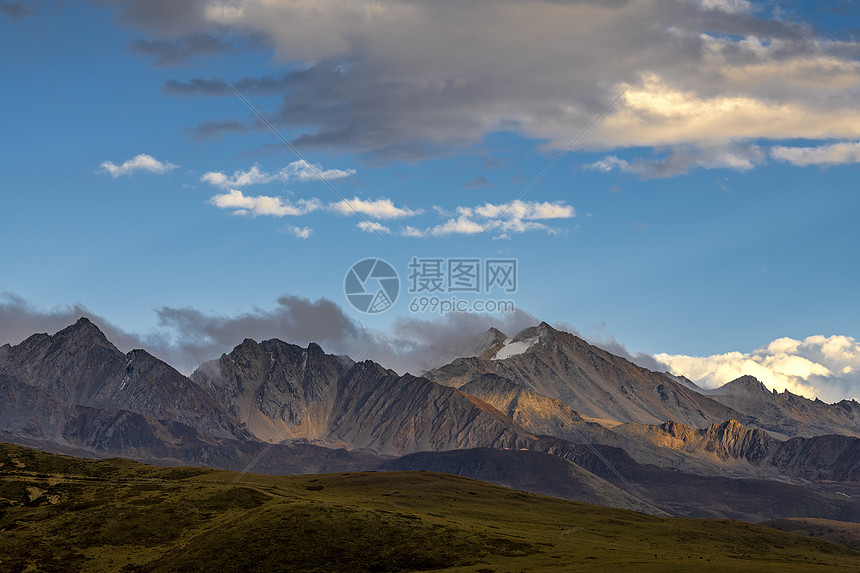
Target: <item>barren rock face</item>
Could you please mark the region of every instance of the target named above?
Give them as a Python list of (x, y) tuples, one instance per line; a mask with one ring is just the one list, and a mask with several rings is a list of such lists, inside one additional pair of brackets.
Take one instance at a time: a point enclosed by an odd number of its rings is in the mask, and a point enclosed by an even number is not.
[(44, 334), (33, 335), (18, 346), (7, 348), (0, 356), (0, 373), (13, 377), (22, 383), (42, 390), (65, 403), (101, 409), (120, 409), (157, 418), (182, 423), (218, 437), (241, 437), (246, 434), (236, 419), (221, 408), (213, 398), (171, 367), (141, 349), (124, 354), (108, 341), (98, 328), (84, 317), (75, 324), (51, 336)]
[(594, 346), (571, 334), (555, 330), (545, 322), (516, 334), (512, 341), (529, 341), (528, 349), (505, 359), (462, 358), (425, 375), (436, 382), (459, 387), (488, 373), (496, 374), (537, 393), (562, 401), (582, 415), (621, 422), (658, 423), (672, 419), (694, 427), (705, 426), (739, 416), (731, 408), (680, 383), (669, 375), (650, 371)]
[(312, 344), (306, 349), (276, 340), (258, 343), (247, 339), (229, 354), (202, 366), (191, 377), (202, 388), (209, 389), (220, 403), (244, 422), (255, 436), (266, 441), (304, 438), (397, 454), (423, 450), (441, 450), (482, 445), (516, 444), (529, 436), (528, 432), (494, 409), (452, 388), (440, 386), (425, 379), (408, 375), (403, 377), (370, 361), (355, 363), (344, 357), (326, 355), (318, 345)]
[(843, 400), (835, 404), (828, 404), (818, 400), (812, 400), (788, 392), (778, 393), (767, 390), (762, 383), (752, 376), (743, 376), (716, 389), (705, 391), (706, 394), (723, 403), (745, 416), (747, 423), (790, 437), (799, 436), (809, 437), (827, 434), (839, 434), (860, 437), (860, 403), (854, 400)]

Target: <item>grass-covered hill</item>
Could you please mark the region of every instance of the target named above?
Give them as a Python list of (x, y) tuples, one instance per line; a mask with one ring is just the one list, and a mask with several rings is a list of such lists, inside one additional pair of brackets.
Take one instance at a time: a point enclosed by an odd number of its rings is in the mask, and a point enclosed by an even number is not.
[(855, 571), (860, 567), (860, 553), (829, 542), (739, 522), (658, 517), (524, 493), (465, 478), (427, 472), (351, 473), (278, 477), (196, 468), (162, 468), (121, 460), (83, 460), (0, 443), (0, 571), (347, 571), (351, 572), (436, 571), (489, 572), (528, 571), (777, 571), (781, 573), (836, 570)]

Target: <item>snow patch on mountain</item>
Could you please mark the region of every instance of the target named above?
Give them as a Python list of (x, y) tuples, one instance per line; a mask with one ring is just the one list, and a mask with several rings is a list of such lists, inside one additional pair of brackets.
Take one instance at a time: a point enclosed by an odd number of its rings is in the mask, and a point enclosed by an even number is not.
[(539, 339), (539, 337), (535, 337), (523, 340), (506, 339), (504, 345), (496, 353), (492, 360), (501, 360), (524, 353), (536, 343)]

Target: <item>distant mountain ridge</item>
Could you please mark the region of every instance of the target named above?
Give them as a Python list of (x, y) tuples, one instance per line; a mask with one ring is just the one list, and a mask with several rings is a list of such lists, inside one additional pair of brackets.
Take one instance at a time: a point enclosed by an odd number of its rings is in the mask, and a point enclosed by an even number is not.
[[(753, 380), (744, 379), (710, 395), (684, 379), (647, 370), (543, 323), (510, 337), (493, 328), (474, 352), (479, 356), (459, 359), (422, 377), (400, 375), (373, 362), (328, 354), (314, 342), (304, 348), (275, 339), (258, 342), (248, 339), (187, 377), (140, 349), (123, 355), (90, 321), (83, 319), (53, 335), (35, 334), (17, 346), (0, 346), (0, 439), (77, 455), (128, 457), (163, 464), (189, 464), (277, 473), (300, 473), (362, 469), (440, 469), (564, 497), (628, 507), (654, 508), (676, 515), (768, 519), (792, 516), (860, 520), (860, 467), (860, 439), (852, 435), (853, 403), (832, 405), (763, 392)], [(747, 493), (769, 499), (789, 494), (796, 502), (774, 509), (762, 502), (745, 509)], [(528, 460), (546, 471), (504, 471), (505, 464)], [(785, 429), (797, 427), (795, 439), (761, 430), (765, 424)], [(802, 436), (817, 429), (846, 435)], [(718, 401), (731, 395), (734, 407)], [(840, 495), (825, 491), (839, 486)], [(762, 408), (754, 408), (760, 393)]]

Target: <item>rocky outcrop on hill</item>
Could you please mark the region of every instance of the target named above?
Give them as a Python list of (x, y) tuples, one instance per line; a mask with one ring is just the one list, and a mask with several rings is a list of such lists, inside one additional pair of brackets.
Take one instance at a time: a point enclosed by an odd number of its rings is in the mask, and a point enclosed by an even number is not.
[(768, 458), (780, 443), (763, 430), (746, 428), (734, 419), (719, 424), (715, 423), (706, 428), (693, 428), (671, 420), (659, 425), (626, 424), (617, 427), (613, 430), (630, 438), (649, 442), (660, 447), (700, 456), (712, 457), (721, 461), (736, 460), (745, 460), (755, 465)]

